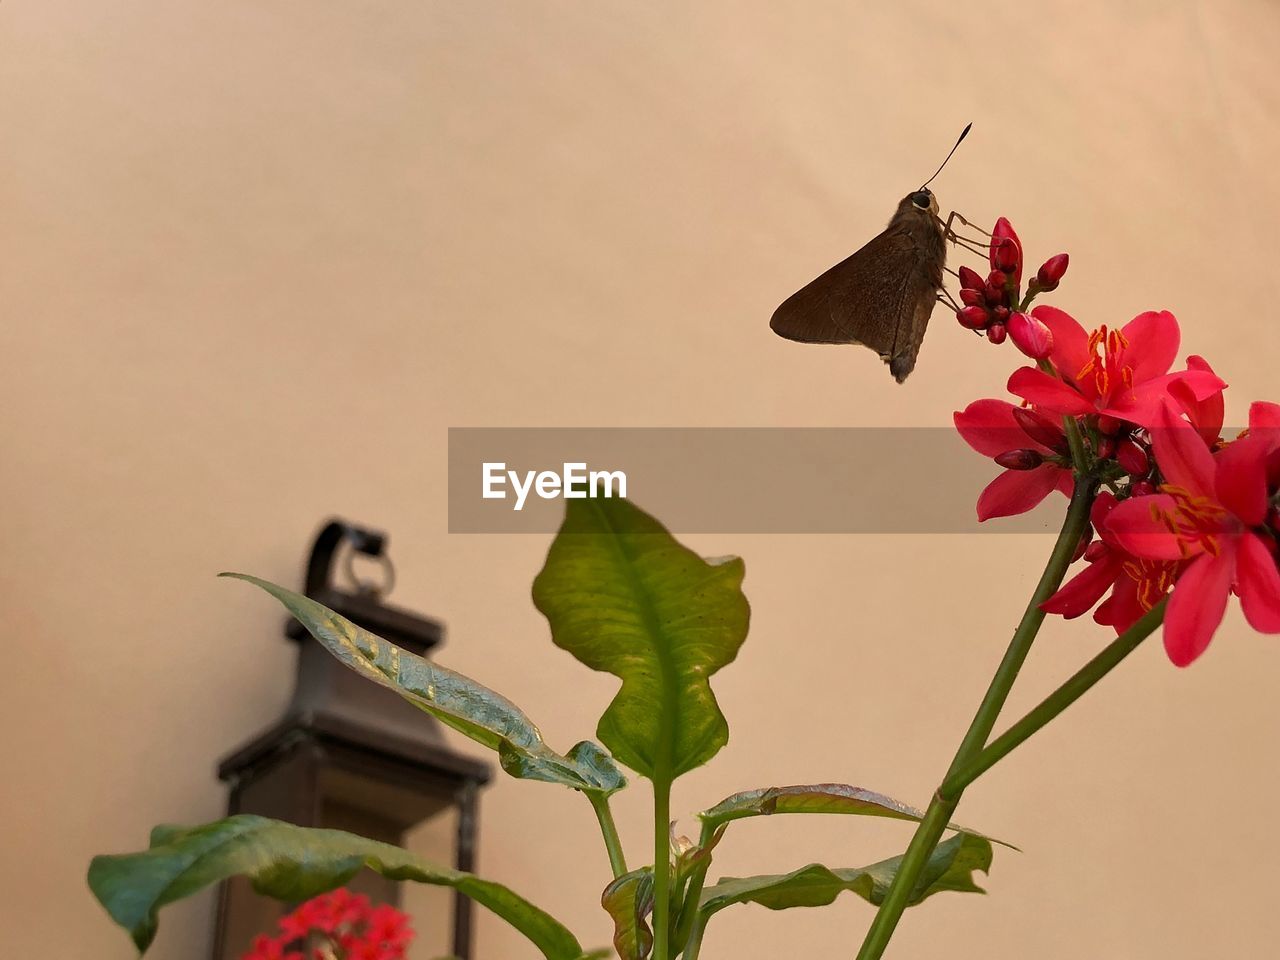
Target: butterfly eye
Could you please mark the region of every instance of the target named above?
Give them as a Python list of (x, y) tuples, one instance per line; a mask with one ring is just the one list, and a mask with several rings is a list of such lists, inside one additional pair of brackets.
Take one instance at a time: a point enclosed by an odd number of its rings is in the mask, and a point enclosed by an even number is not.
[(912, 202), (915, 206), (922, 209), (927, 209), (930, 207), (932, 196), (929, 190), (921, 190), (911, 195)]

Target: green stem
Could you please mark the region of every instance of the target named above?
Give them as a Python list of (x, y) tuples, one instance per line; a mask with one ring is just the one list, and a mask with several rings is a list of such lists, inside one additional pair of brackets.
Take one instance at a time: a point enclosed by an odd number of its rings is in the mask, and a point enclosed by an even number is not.
[(687, 944), (684, 949), (683, 960), (697, 960), (703, 939), (707, 917), (702, 911), (698, 910), (695, 914), (695, 918), (688, 937)]
[(937, 793), (944, 798), (957, 797), (966, 787), (1059, 715), (1117, 666), (1145, 640), (1163, 621), (1166, 606), (1162, 600), (1024, 717), (1015, 723), (968, 763), (948, 776)]
[[(1067, 514), (1049, 559), (1001, 662), (947, 773), (948, 778), (969, 763), (985, 746), (1045, 616), (1039, 606), (1053, 594), (1061, 583), (1087, 525), (1096, 487), (1095, 479), (1078, 474)], [(862, 944), (856, 960), (878, 960), (883, 954), (904, 910), (909, 904), (918, 879), (943, 832), (959, 800), (959, 795), (946, 800), (936, 793), (906, 852), (899, 868)]]
[[(677, 951), (684, 949), (686, 960), (689, 958), (688, 945), (696, 922), (699, 931), (705, 922), (698, 909), (700, 897), (705, 885), (705, 881), (712, 859), (708, 851), (690, 876), (689, 886), (683, 898), (678, 921), (674, 944)], [(715, 838), (716, 827), (704, 821), (698, 845), (703, 851), (707, 851)], [(701, 939), (700, 931), (697, 938)]]
[(670, 779), (656, 777), (653, 783), (654, 791), (654, 913), (654, 946), (652, 954), (653, 960), (671, 960), (670, 941)]
[(597, 816), (608, 855), (611, 868), (615, 879), (619, 878), (627, 872), (625, 857), (607, 796), (601, 793), (586, 793), (587, 797)]

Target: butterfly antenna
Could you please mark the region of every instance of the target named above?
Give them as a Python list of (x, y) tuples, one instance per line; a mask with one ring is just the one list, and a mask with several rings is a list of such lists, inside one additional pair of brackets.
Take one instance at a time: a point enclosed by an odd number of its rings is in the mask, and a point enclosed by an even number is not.
[(969, 133), (972, 126), (972, 121), (965, 127), (956, 142), (942, 163), (932, 176), (920, 187), (920, 191), (924, 189), (935, 179), (945, 166), (961, 143)]

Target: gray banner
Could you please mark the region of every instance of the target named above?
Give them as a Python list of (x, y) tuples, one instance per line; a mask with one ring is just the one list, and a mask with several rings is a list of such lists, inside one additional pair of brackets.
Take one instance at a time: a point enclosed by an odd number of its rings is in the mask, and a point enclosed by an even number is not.
[[(953, 428), (455, 428), (449, 429), (449, 531), (457, 533), (554, 532), (562, 518), (565, 478), (589, 486), (594, 471), (598, 494), (621, 492), (618, 473), (625, 474), (625, 494), (675, 532), (810, 533), (1056, 533), (1065, 507), (1065, 497), (1054, 491), (1039, 508), (1022, 516), (977, 522), (975, 506), (979, 493), (1003, 468), (969, 448)], [(1022, 431), (1009, 431), (1008, 448), (1031, 446)]]

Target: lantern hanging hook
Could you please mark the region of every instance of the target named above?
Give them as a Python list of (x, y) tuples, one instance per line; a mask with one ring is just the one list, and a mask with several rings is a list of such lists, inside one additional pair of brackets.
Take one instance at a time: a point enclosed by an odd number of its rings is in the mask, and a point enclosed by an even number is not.
[(387, 553), (381, 552), (371, 555), (380, 565), (382, 572), (381, 582), (362, 578), (356, 574), (354, 562), (355, 555), (360, 551), (353, 548), (345, 551), (343, 566), (344, 575), (360, 594), (374, 596), (380, 598), (390, 594), (394, 588), (396, 580), (395, 569)]
[[(308, 561), (305, 588), (306, 595), (314, 598), (333, 588), (331, 581), (338, 553), (342, 553), (341, 570), (361, 595), (380, 597), (387, 596), (395, 586), (395, 570), (386, 551), (387, 537), (383, 532), (354, 525), (338, 519), (328, 521), (317, 537)], [(384, 574), (380, 584), (357, 576), (353, 559), (357, 553), (377, 560)]]

